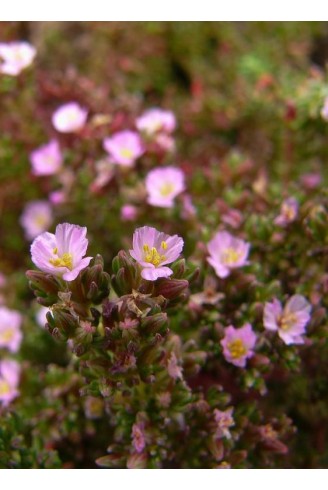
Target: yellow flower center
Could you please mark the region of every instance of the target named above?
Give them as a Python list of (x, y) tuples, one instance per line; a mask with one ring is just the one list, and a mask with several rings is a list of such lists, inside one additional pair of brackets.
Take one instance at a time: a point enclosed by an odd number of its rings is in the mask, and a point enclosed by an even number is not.
[(295, 323), (297, 320), (297, 316), (293, 313), (286, 313), (288, 314), (283, 314), (280, 318), (278, 323), (279, 323), (280, 328), (285, 331), (289, 330)]
[(237, 359), (243, 356), (247, 353), (247, 350), (244, 344), (241, 339), (236, 339), (228, 344), (228, 348), (230, 352), (232, 359)]
[(8, 328), (7, 328), (1, 332), (0, 333), (0, 340), (6, 343), (11, 341), (14, 335), (14, 331), (12, 329)]
[(295, 209), (287, 204), (283, 204), (282, 209), (282, 213), (283, 215), (286, 219), (291, 221), (295, 219), (296, 215), (296, 213)]
[[(50, 259), (49, 258), (49, 263), (56, 267), (66, 267), (70, 270), (72, 270), (73, 266), (73, 259), (72, 254), (68, 253), (65, 253), (61, 256), (54, 257)], [(53, 249), (53, 254), (56, 255), (58, 254), (58, 251), (57, 247)]]
[[(143, 245), (144, 255), (144, 261), (152, 264), (156, 267), (166, 260), (166, 256), (165, 255), (161, 255), (155, 247), (150, 248), (149, 245), (145, 244)], [(166, 250), (167, 248), (167, 243), (163, 240), (161, 244), (161, 249)]]
[(222, 262), (227, 265), (232, 265), (239, 261), (241, 257), (241, 253), (232, 248), (226, 248), (222, 254)]
[(160, 188), (160, 192), (161, 196), (166, 197), (170, 195), (174, 190), (175, 187), (174, 184), (170, 182), (165, 182)]
[(37, 215), (36, 214), (34, 221), (37, 226), (42, 227), (42, 228), (46, 226), (48, 222), (47, 221), (47, 217), (45, 215), (41, 214)]
[(131, 149), (127, 148), (122, 148), (120, 151), (120, 153), (123, 158), (127, 158), (128, 159), (133, 157), (133, 151)]
[(8, 382), (3, 380), (0, 380), (0, 396), (7, 395), (10, 391), (10, 386)]

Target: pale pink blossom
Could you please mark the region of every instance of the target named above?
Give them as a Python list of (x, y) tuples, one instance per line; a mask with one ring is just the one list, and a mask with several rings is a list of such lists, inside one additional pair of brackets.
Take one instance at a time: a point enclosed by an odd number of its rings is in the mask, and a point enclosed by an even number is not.
[(96, 174), (96, 178), (92, 183), (90, 187), (92, 192), (96, 192), (100, 189), (105, 186), (111, 181), (115, 174), (114, 169), (114, 164), (108, 158), (104, 158), (104, 159), (97, 161), (95, 165)]
[(137, 453), (141, 453), (144, 449), (146, 445), (145, 437), (144, 432), (144, 424), (140, 423), (134, 423), (132, 427), (132, 444)]
[(158, 108), (151, 108), (143, 113), (136, 121), (136, 126), (139, 131), (144, 133), (148, 136), (152, 136), (157, 133), (169, 133), (173, 132), (176, 126), (176, 121), (175, 116), (172, 111), (165, 110)]
[(171, 135), (169, 135), (165, 133), (158, 133), (155, 137), (155, 143), (163, 150), (167, 152), (173, 152), (175, 149), (175, 142)]
[(104, 140), (104, 148), (110, 156), (113, 163), (120, 165), (129, 167), (133, 166), (135, 162), (144, 152), (144, 150), (141, 139), (138, 133), (129, 130), (125, 130), (116, 133), (109, 137)]
[(18, 388), (21, 369), (19, 364), (15, 361), (10, 359), (4, 359), (0, 361), (0, 402), (2, 402), (3, 406), (7, 406), (11, 401), (19, 395)]
[(191, 196), (187, 194), (183, 194), (185, 195), (182, 195), (182, 208), (181, 215), (182, 219), (190, 219), (196, 216), (197, 212), (197, 211), (195, 207), (192, 202)]
[(230, 233), (224, 231), (222, 232), (218, 232), (211, 241), (207, 244), (208, 251), (210, 255), (207, 260), (214, 269), (219, 278), (226, 278), (231, 272), (232, 269), (242, 267), (248, 264), (247, 260), (249, 252), (250, 244), (231, 235)]
[(36, 54), (36, 50), (33, 46), (28, 43), (24, 41), (16, 41), (8, 43), (0, 43), (0, 73), (15, 76), (19, 75), (21, 71), (28, 67), (32, 63), (34, 59)]
[(304, 340), (302, 336), (305, 332), (305, 328), (310, 319), (311, 305), (302, 295), (293, 295), (287, 302), (284, 308), (279, 300), (275, 298), (270, 302), (265, 303), (264, 312), (264, 327), (268, 330), (277, 331), (279, 336), (287, 345), (292, 344), (303, 344)]
[(217, 424), (216, 437), (219, 438), (225, 438), (229, 439), (231, 438), (230, 427), (233, 427), (235, 424), (232, 414), (233, 414), (233, 407), (229, 408), (224, 411), (217, 409), (214, 410), (214, 414), (215, 420)]
[(40, 327), (44, 328), (47, 322), (48, 322), (47, 317), (47, 313), (50, 312), (51, 314), (51, 310), (49, 308), (41, 306), (38, 310), (35, 316), (37, 322)]
[(174, 352), (173, 351), (168, 359), (167, 366), (168, 373), (171, 378), (176, 379), (182, 379), (183, 376), (182, 372), (183, 368), (178, 363), (177, 357), (176, 356)]
[(136, 206), (127, 204), (122, 206), (120, 214), (122, 221), (135, 221), (138, 215), (138, 210)]
[(21, 328), (22, 318), (21, 314), (17, 311), (9, 309), (1, 305), (0, 310), (0, 348), (5, 348), (14, 353), (18, 351), (20, 347), (22, 339), (22, 333)]
[(141, 276), (147, 280), (154, 281), (158, 278), (163, 277), (169, 277), (173, 272), (171, 269), (164, 266), (175, 261), (179, 256), (182, 250), (184, 244), (183, 239), (176, 235), (171, 236), (159, 231), (152, 227), (145, 226), (135, 230), (133, 237), (133, 248), (130, 252), (130, 254), (142, 267)]
[(150, 204), (154, 206), (168, 208), (173, 207), (175, 198), (182, 192), (185, 190), (184, 174), (182, 170), (172, 167), (164, 167), (160, 168), (156, 168), (148, 173), (145, 183), (148, 196), (147, 201)]
[(26, 204), (26, 205), (20, 219), (20, 223), (25, 231), (25, 235), (28, 240), (32, 240), (41, 233), (51, 226), (53, 219), (52, 209), (48, 201), (39, 200), (37, 201), (32, 201)]
[(86, 237), (87, 228), (71, 224), (66, 223), (57, 225), (55, 234), (46, 232), (37, 237), (32, 243), (31, 248), (32, 261), (42, 271), (62, 278), (67, 281), (73, 281), (77, 277), (81, 270), (85, 269), (89, 264), (92, 257), (87, 257), (83, 258), (86, 253), (88, 245), (88, 241)]
[(64, 190), (58, 190), (51, 192), (49, 195), (49, 201), (55, 206), (62, 204), (66, 201), (66, 194)]
[(257, 339), (256, 335), (253, 331), (251, 325), (247, 323), (241, 328), (236, 329), (232, 326), (227, 327), (225, 330), (225, 336), (220, 342), (223, 349), (223, 353), (226, 360), (238, 367), (245, 367), (247, 359), (251, 358), (254, 354), (253, 350)]
[(326, 97), (324, 101), (324, 103), (320, 113), (321, 113), (322, 118), (326, 121), (328, 121), (328, 97)]
[(60, 169), (63, 163), (63, 159), (61, 151), (58, 142), (55, 140), (51, 140), (50, 142), (38, 148), (32, 152), (30, 156), (30, 160), (32, 167), (32, 173), (37, 176), (43, 176), (56, 174)]
[(58, 132), (65, 133), (75, 133), (80, 131), (84, 126), (86, 122), (88, 113), (87, 109), (81, 107), (78, 103), (74, 102), (69, 102), (59, 107), (54, 113), (52, 117), (52, 123), (54, 127)]
[(308, 173), (304, 174), (300, 177), (300, 180), (303, 186), (307, 189), (311, 190), (316, 188), (321, 184), (322, 178), (320, 174), (321, 173), (313, 172), (312, 173)]
[(283, 227), (296, 220), (298, 213), (299, 206), (298, 201), (294, 198), (290, 197), (292, 198), (285, 199), (282, 203), (280, 211), (280, 214), (275, 218), (274, 223), (278, 225)]

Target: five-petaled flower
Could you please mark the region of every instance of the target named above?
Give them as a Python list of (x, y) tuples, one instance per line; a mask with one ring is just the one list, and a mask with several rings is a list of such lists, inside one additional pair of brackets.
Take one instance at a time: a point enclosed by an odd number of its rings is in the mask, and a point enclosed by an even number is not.
[(299, 206), (298, 201), (294, 198), (290, 197), (292, 198), (285, 199), (282, 203), (280, 211), (280, 214), (275, 218), (274, 223), (278, 225), (283, 227), (296, 220), (298, 214), (298, 210)]
[(145, 183), (148, 196), (147, 202), (152, 205), (155, 206), (167, 208), (173, 207), (175, 197), (185, 190), (184, 174), (182, 170), (172, 167), (164, 167), (162, 168), (156, 168), (148, 173)]
[(52, 209), (48, 201), (44, 200), (38, 200), (27, 203), (22, 214), (20, 218), (20, 223), (24, 229), (26, 238), (29, 240), (33, 239), (41, 233), (45, 231), (53, 222), (53, 218)]
[(28, 43), (24, 41), (15, 41), (10, 43), (0, 43), (0, 73), (15, 76), (19, 75), (21, 71), (28, 67), (33, 61), (36, 54), (36, 50), (33, 46)]
[(144, 152), (144, 150), (141, 139), (138, 133), (129, 130), (125, 130), (116, 133), (109, 137), (105, 139), (103, 144), (104, 148), (110, 156), (113, 163), (123, 166), (132, 166), (135, 162)]
[(0, 362), (0, 401), (5, 407), (15, 398), (19, 395), (17, 388), (19, 383), (20, 373), (21, 369), (19, 364), (15, 361), (10, 359), (5, 359)]
[(278, 299), (274, 298), (272, 302), (265, 303), (264, 312), (264, 327), (268, 330), (277, 331), (279, 336), (287, 345), (292, 344), (303, 344), (304, 340), (302, 336), (305, 332), (305, 328), (310, 318), (311, 306), (309, 302), (301, 295), (293, 295), (287, 302), (284, 308)]
[(11, 310), (1, 305), (0, 310), (0, 348), (7, 348), (10, 352), (16, 353), (20, 346), (22, 339), (21, 325), (22, 321), (22, 317), (20, 313), (14, 310)]
[(41, 176), (50, 175), (56, 174), (60, 169), (62, 165), (63, 160), (59, 145), (56, 140), (51, 140), (50, 142), (40, 147), (33, 151), (30, 155), (30, 160), (32, 168), (32, 173), (37, 176)]
[(232, 414), (233, 414), (233, 407), (232, 407), (230, 408), (229, 408), (224, 411), (217, 409), (214, 410), (214, 414), (215, 420), (217, 424), (216, 435), (217, 438), (225, 438), (229, 439), (231, 438), (230, 427), (234, 426), (235, 424)]
[(92, 257), (87, 257), (83, 258), (86, 252), (88, 245), (88, 241), (86, 237), (87, 228), (71, 224), (66, 223), (57, 225), (55, 234), (47, 232), (43, 233), (35, 239), (31, 246), (32, 260), (37, 267), (44, 272), (61, 277), (67, 281), (73, 281), (78, 276), (79, 272), (88, 266)]
[(131, 255), (142, 267), (141, 275), (145, 280), (154, 281), (158, 278), (163, 277), (169, 277), (174, 272), (168, 267), (164, 266), (175, 261), (179, 256), (182, 250), (184, 243), (182, 238), (176, 235), (171, 236), (159, 231), (152, 227), (145, 226), (135, 230), (133, 237), (133, 249), (129, 251)]
[(254, 354), (253, 349), (255, 345), (257, 337), (253, 331), (251, 325), (247, 323), (241, 328), (236, 329), (232, 326), (227, 327), (225, 330), (225, 336), (221, 341), (221, 345), (223, 348), (223, 353), (226, 360), (238, 367), (245, 367), (247, 359), (251, 358)]
[(86, 122), (88, 113), (87, 109), (81, 107), (78, 103), (74, 102), (70, 102), (61, 106), (56, 110), (52, 116), (52, 123), (54, 127), (58, 132), (65, 133), (70, 133), (79, 132), (84, 126)]
[(247, 260), (249, 252), (250, 244), (231, 235), (230, 233), (224, 231), (222, 232), (218, 232), (211, 241), (207, 244), (208, 251), (210, 255), (207, 260), (214, 269), (219, 278), (226, 278), (230, 273), (232, 269), (244, 266), (248, 264)]
[(139, 131), (145, 133), (148, 137), (161, 132), (164, 133), (169, 133), (173, 132), (176, 126), (176, 120), (174, 115), (172, 111), (165, 110), (158, 108), (151, 108), (143, 113), (136, 121), (136, 126)]

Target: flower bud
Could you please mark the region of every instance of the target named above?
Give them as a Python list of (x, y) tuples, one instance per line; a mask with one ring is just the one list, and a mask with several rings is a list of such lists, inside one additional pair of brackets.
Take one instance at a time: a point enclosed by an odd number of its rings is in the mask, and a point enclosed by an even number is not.
[(155, 288), (155, 295), (161, 295), (165, 298), (171, 300), (176, 299), (183, 293), (187, 292), (189, 285), (188, 280), (178, 279), (170, 279), (164, 278), (166, 279), (161, 279), (157, 281)]
[(141, 324), (141, 330), (148, 334), (153, 333), (160, 333), (165, 325), (166, 328), (168, 319), (167, 318), (167, 314), (165, 313), (159, 313), (154, 315), (148, 316), (142, 319)]
[(127, 468), (130, 469), (145, 469), (147, 466), (147, 459), (146, 454), (142, 453), (142, 454), (135, 453), (131, 455), (130, 455), (127, 461)]
[(67, 338), (73, 336), (78, 326), (76, 319), (67, 311), (63, 310), (59, 310), (53, 309), (52, 314), (54, 319), (54, 323), (56, 327), (60, 332), (61, 334)]
[(26, 272), (26, 275), (29, 280), (29, 286), (33, 291), (38, 300), (39, 303), (45, 306), (50, 306), (54, 304), (57, 300), (57, 294), (60, 289), (60, 285), (56, 278), (50, 275), (40, 271), (30, 270)]

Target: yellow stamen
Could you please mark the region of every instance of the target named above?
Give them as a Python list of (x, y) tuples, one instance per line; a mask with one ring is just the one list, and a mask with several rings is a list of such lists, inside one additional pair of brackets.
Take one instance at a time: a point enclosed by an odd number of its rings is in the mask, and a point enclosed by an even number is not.
[(281, 329), (285, 331), (289, 330), (294, 325), (297, 320), (297, 318), (295, 314), (293, 313), (286, 313), (288, 314), (283, 314), (280, 318), (279, 322), (278, 322)]
[(120, 151), (121, 156), (124, 158), (132, 158), (133, 156), (133, 151), (131, 149), (127, 148), (122, 148)]
[(3, 380), (0, 380), (0, 396), (2, 396), (8, 394), (10, 391), (10, 386), (8, 382)]
[(168, 246), (166, 242), (164, 241), (162, 241), (161, 244), (161, 248), (164, 250), (166, 250)]
[(227, 248), (222, 254), (222, 262), (227, 265), (232, 265), (239, 261), (241, 257), (241, 253), (232, 248)]
[(247, 350), (244, 344), (241, 339), (236, 339), (228, 344), (228, 348), (230, 352), (232, 359), (237, 359), (243, 356), (247, 353)]
[(8, 328), (1, 332), (0, 333), (0, 340), (6, 343), (11, 341), (14, 335), (14, 331), (12, 329)]
[(64, 253), (61, 257), (55, 257), (50, 259), (49, 262), (51, 264), (56, 267), (66, 267), (70, 270), (72, 270), (73, 266), (73, 259), (72, 254), (68, 253)]
[[(148, 245), (144, 243), (143, 247), (144, 253), (144, 261), (148, 263), (150, 263), (156, 266), (160, 265), (162, 262), (166, 260), (166, 256), (164, 255), (160, 255), (155, 247), (153, 247), (150, 249)], [(162, 242), (162, 245), (163, 245), (166, 242)], [(166, 248), (162, 246), (162, 248), (164, 249)], [(167, 247), (166, 243), (166, 247), (167, 249)]]
[(174, 189), (175, 187), (173, 183), (167, 182), (160, 187), (160, 192), (161, 196), (166, 197), (170, 195)]

